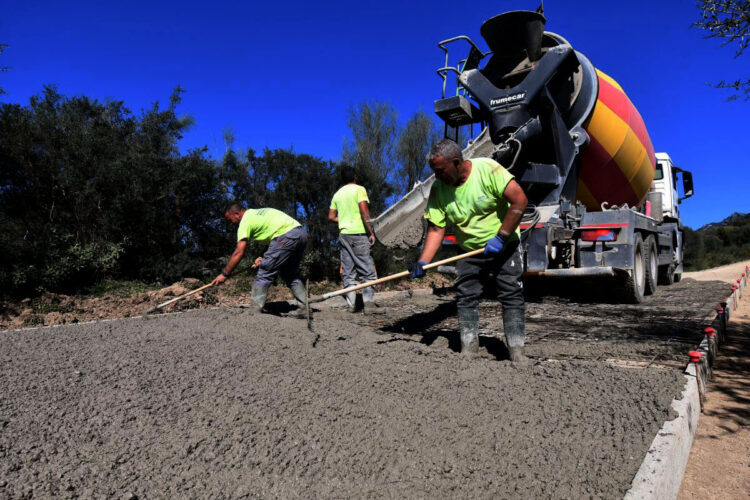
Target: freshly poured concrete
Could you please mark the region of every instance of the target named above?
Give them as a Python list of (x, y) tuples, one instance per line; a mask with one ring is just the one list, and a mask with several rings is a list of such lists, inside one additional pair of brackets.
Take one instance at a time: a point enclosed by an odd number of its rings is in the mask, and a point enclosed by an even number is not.
[[(671, 417), (668, 408), (685, 383), (679, 370), (653, 367), (642, 369), (619, 368), (598, 359), (545, 361), (536, 345), (537, 364), (522, 369), (492, 356), (470, 361), (453, 351), (450, 344), (355, 324), (337, 311), (318, 313), (313, 325), (320, 338), (314, 348), (305, 321), (249, 313), (239, 308), (22, 331), (0, 332), (0, 496), (198, 497), (488, 497), (622, 498), (662, 423)], [(545, 353), (554, 346), (545, 336)]]

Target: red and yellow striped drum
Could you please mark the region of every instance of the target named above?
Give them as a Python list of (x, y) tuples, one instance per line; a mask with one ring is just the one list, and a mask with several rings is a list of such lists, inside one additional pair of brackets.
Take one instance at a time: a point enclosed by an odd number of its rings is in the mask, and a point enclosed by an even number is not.
[(592, 112), (583, 125), (590, 137), (591, 141), (587, 149), (583, 152), (581, 168), (577, 191), (578, 200), (591, 211), (600, 211), (603, 202), (610, 206), (627, 204), (632, 207), (641, 204), (653, 180), (655, 167), (655, 156), (653, 147), (642, 118), (619, 84), (606, 74), (596, 69), (598, 84), (598, 97)]

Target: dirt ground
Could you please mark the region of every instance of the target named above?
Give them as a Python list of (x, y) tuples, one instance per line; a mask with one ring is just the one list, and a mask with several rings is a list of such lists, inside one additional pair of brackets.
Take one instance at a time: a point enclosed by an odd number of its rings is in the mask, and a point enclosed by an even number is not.
[[(383, 302), (387, 315), (366, 316), (323, 307), (314, 316), (312, 334), (304, 321), (272, 315), (254, 315), (242, 307), (206, 308), (181, 313), (0, 333), (0, 497), (63, 496), (135, 498), (166, 497), (209, 498), (270, 497), (419, 497), (622, 498), (662, 422), (671, 416), (666, 409), (685, 384), (680, 368), (687, 350), (699, 341), (702, 319), (727, 289), (727, 283), (683, 280), (634, 307), (549, 297), (528, 303), (528, 351), (534, 362), (524, 368), (509, 363), (499, 333), (502, 315), (494, 301), (481, 304), (482, 358), (469, 361), (456, 352), (459, 340), (451, 295), (399, 297)], [(290, 306), (276, 301), (271, 309), (283, 314)]]
[[(728, 324), (728, 343), (721, 348), (709, 386), (703, 413), (700, 417), (698, 427), (679, 495), (679, 500), (706, 499), (750, 499), (750, 361), (750, 295), (750, 288), (746, 290), (739, 307)], [(689, 273), (685, 275), (695, 279), (723, 280), (733, 284), (744, 269), (744, 264), (732, 265), (698, 273)]]

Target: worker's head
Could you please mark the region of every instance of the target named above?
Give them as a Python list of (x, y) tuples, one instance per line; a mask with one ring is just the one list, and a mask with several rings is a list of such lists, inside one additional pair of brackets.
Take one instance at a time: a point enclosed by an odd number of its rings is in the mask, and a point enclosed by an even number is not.
[(427, 159), (430, 167), (434, 172), (437, 178), (446, 184), (451, 185), (455, 185), (459, 180), (459, 173), (458, 169), (463, 161), (462, 153), (460, 148), (457, 143), (449, 139), (443, 139), (433, 145), (428, 154)]
[(355, 170), (352, 166), (345, 165), (340, 168), (341, 183), (345, 185), (357, 181), (357, 175)]
[(234, 224), (239, 224), (246, 210), (243, 206), (236, 202), (231, 202), (227, 207), (224, 214), (225, 218)]

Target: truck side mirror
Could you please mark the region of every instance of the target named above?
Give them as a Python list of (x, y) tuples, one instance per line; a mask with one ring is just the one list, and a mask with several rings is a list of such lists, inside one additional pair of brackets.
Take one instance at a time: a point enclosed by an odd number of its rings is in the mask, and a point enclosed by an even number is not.
[(684, 196), (678, 199), (679, 203), (680, 202), (690, 197), (694, 194), (694, 189), (693, 184), (692, 173), (687, 171), (682, 171), (682, 176)]

